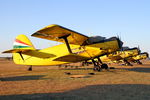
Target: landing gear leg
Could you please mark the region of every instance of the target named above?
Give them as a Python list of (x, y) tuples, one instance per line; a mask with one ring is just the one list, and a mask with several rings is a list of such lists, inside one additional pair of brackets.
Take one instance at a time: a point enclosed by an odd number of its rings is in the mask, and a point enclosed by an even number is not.
[(32, 64), (28, 69), (28, 71), (32, 71)]
[(141, 65), (143, 63), (139, 61), (141, 60), (137, 60), (137, 62), (136, 60), (137, 64)]
[(101, 71), (101, 69), (99, 65), (98, 65), (94, 59), (92, 59), (92, 61), (94, 65), (94, 66), (93, 70), (96, 71)]
[(129, 66), (133, 66), (131, 63), (124, 59), (125, 65)]
[(98, 60), (99, 66), (100, 64), (102, 69), (106, 69), (107, 70), (108, 69), (108, 65), (104, 63), (101, 63), (103, 62), (99, 59), (101, 58), (97, 58)]

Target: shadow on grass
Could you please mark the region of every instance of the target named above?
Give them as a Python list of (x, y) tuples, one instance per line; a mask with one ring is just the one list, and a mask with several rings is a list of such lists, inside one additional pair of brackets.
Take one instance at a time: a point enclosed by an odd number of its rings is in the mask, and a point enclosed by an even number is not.
[(0, 96), (0, 100), (150, 100), (150, 85), (136, 84), (116, 84), (114, 85), (94, 85), (86, 86), (82, 88), (59, 93), (42, 93), (28, 94), (12, 95)]
[[(116, 73), (118, 68), (119, 70), (122, 69), (129, 71), (141, 72), (150, 73), (150, 67), (148, 69), (148, 65), (149, 67), (150, 65), (150, 64), (144, 64), (139, 67), (134, 67), (137, 65), (131, 66), (130, 67), (132, 68), (126, 68), (126, 66), (121, 67), (123, 68), (112, 67), (114, 66), (108, 66), (111, 68), (117, 69), (115, 71)], [(79, 68), (74, 68), (68, 67), (66, 68), (61, 68), (58, 70), (93, 70), (93, 68), (85, 68), (87, 67)], [(107, 72), (112, 72), (115, 70), (111, 69), (109, 69), (111, 70)], [(100, 72), (103, 72), (104, 68), (103, 70)]]
[(141, 68), (137, 67), (139, 68), (134, 67), (136, 68), (127, 69), (130, 71), (143, 72), (150, 73), (150, 68), (145, 68), (139, 67)]
[(32, 75), (28, 76), (22, 76), (8, 77), (0, 78), (1, 81), (18, 81), (31, 80), (38, 80), (45, 76), (46, 75)]
[(58, 70), (93, 70), (93, 68), (61, 68)]
[(134, 67), (132, 68), (115, 68), (118, 69), (124, 69), (130, 71), (141, 72), (150, 73), (150, 68), (138, 67)]

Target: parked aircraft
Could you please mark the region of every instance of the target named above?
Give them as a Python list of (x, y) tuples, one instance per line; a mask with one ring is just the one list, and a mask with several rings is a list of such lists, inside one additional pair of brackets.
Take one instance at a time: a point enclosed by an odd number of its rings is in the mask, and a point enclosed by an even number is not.
[[(126, 66), (127, 65), (132, 66), (132, 65), (129, 60), (130, 59), (133, 57), (137, 56), (140, 52), (139, 48), (134, 47), (136, 48), (134, 48), (122, 47), (121, 50), (108, 54), (101, 56), (100, 57), (101, 61), (105, 63), (117, 63), (124, 62)], [(86, 61), (88, 62), (83, 62), (83, 64), (86, 64), (90, 62), (91, 61)], [(97, 59), (96, 61), (98, 61)]]
[(146, 52), (142, 52), (144, 53), (141, 53), (135, 56), (129, 58), (128, 60), (129, 62), (133, 62), (138, 64), (142, 64), (142, 62), (140, 60), (144, 59), (149, 58), (149, 54)]
[[(64, 43), (59, 45), (58, 45), (39, 50), (35, 49), (33, 45), (30, 41), (26, 36), (22, 34), (17, 36), (14, 43), (13, 48), (13, 49), (2, 52), (5, 53), (12, 53), (13, 55), (13, 61), (17, 64), (26, 65), (30, 65), (29, 70), (32, 70), (32, 66), (35, 65), (57, 65), (69, 63), (78, 62), (88, 60), (92, 60), (92, 61), (94, 65), (94, 70), (100, 71), (102, 67), (103, 68), (107, 69), (108, 68), (107, 64), (103, 64), (100, 58), (100, 56), (112, 53), (121, 48), (123, 43), (120, 39), (116, 37), (112, 37), (107, 39), (105, 37), (97, 36), (93, 37), (89, 37), (85, 35), (79, 33), (69, 29), (62, 26), (53, 24), (53, 25), (46, 26), (46, 27), (38, 31), (31, 35), (32, 36), (39, 38), (55, 41)], [(94, 59), (98, 59), (98, 63), (96, 63)]]
[(136, 48), (128, 48), (124, 49), (124, 46), (121, 51), (117, 51), (114, 53), (113, 53), (103, 56), (100, 57), (103, 62), (109, 62), (107, 61), (119, 63), (120, 62), (124, 62), (126, 66), (127, 65), (132, 66), (132, 64), (127, 60), (130, 58), (139, 54), (140, 52), (139, 48), (134, 47)]

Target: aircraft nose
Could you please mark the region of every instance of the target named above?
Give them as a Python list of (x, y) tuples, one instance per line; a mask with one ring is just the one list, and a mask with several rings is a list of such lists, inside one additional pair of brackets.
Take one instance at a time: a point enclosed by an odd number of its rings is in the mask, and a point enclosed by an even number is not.
[(149, 59), (149, 54), (147, 52), (146, 54)]
[(117, 39), (119, 48), (121, 49), (123, 44), (123, 43), (118, 37)]
[(138, 54), (142, 53), (140, 52), (142, 51), (138, 49)]

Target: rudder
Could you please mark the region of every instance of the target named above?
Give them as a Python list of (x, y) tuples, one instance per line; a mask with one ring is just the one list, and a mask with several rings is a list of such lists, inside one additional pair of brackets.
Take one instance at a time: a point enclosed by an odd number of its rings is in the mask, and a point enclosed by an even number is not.
[(17, 36), (13, 45), (13, 49), (28, 49), (35, 50), (34, 46), (33, 45), (26, 35), (22, 34), (21, 34)]

